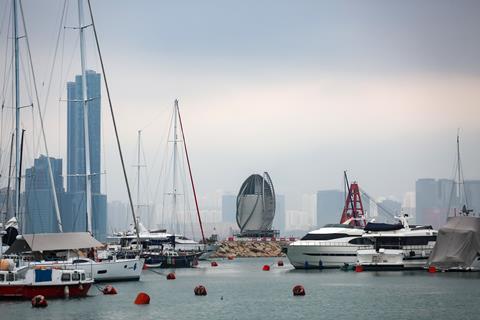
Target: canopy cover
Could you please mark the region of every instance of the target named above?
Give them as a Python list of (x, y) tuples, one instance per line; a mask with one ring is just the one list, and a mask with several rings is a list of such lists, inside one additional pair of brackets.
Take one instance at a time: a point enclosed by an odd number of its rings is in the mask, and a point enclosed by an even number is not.
[(71, 232), (69, 233), (54, 233), (32, 234), (25, 234), (18, 237), (6, 252), (8, 254), (26, 252), (55, 251), (82, 249), (102, 246), (103, 245), (88, 232)]
[(440, 228), (435, 246), (429, 258), (428, 263), (429, 266), (434, 266), (439, 269), (444, 270), (455, 268), (466, 268), (470, 267), (480, 253), (480, 218), (476, 217), (460, 216), (449, 218), (446, 225)]

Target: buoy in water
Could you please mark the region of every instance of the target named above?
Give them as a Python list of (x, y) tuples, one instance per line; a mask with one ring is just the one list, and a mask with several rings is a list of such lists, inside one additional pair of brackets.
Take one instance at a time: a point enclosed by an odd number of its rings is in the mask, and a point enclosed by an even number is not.
[(143, 270), (147, 270), (148, 268), (147, 264), (145, 262), (143, 266), (142, 269)]
[(281, 260), (280, 259), (277, 263), (277, 265), (281, 267), (282, 266), (284, 266), (284, 262)]
[(115, 288), (111, 285), (107, 285), (107, 286), (103, 288), (102, 293), (106, 295), (113, 295), (117, 294), (117, 292)]
[(212, 261), (211, 264), (212, 267), (217, 267), (218, 265), (219, 264), (215, 261)]
[(167, 274), (166, 279), (169, 280), (175, 280), (176, 278), (176, 277), (175, 273), (171, 272), (172, 273)]
[(233, 255), (229, 255), (227, 258), (229, 259), (227, 260), (233, 260), (234, 258), (234, 256)]
[(305, 290), (303, 286), (301, 285), (296, 285), (292, 290), (294, 296), (304, 296), (305, 294)]
[(437, 270), (435, 266), (429, 266), (428, 271), (429, 273), (433, 273), (437, 272)]
[(360, 265), (356, 265), (355, 268), (355, 272), (363, 272), (363, 267)]
[(143, 292), (140, 292), (137, 296), (134, 302), (135, 304), (140, 305), (148, 304), (150, 303), (150, 299), (149, 295)]
[(33, 296), (31, 303), (32, 303), (32, 307), (37, 308), (43, 308), (48, 306), (48, 302), (47, 301), (43, 295), (38, 295), (34, 297)]
[(196, 296), (205, 296), (207, 295), (207, 291), (205, 287), (203, 285), (199, 285), (194, 288), (194, 292)]
[(264, 265), (262, 269), (264, 271), (270, 271), (270, 266), (268, 265)]

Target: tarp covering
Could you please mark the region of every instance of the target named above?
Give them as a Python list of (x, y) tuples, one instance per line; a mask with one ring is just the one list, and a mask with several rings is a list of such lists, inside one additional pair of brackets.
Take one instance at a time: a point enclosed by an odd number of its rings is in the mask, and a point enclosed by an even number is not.
[(364, 229), (366, 231), (390, 231), (399, 230), (403, 228), (403, 225), (401, 224), (392, 224), (380, 223), (376, 223), (368, 222)]
[(15, 241), (5, 253), (8, 254), (26, 252), (71, 250), (98, 247), (102, 246), (102, 243), (93, 238), (91, 234), (87, 232), (72, 232), (70, 233), (54, 233), (32, 234), (25, 234), (17, 238)]
[(428, 261), (428, 266), (434, 266), (439, 269), (444, 270), (455, 268), (466, 268), (470, 267), (480, 253), (480, 218), (476, 217), (459, 216), (449, 218), (446, 224), (438, 232), (437, 241)]

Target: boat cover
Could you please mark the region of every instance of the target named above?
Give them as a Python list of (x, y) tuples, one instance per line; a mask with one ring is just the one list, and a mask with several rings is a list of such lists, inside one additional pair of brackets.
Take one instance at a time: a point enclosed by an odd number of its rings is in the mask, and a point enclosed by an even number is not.
[(5, 253), (6, 254), (10, 254), (26, 252), (58, 251), (63, 250), (71, 250), (89, 248), (96, 248), (104, 245), (93, 237), (89, 232), (70, 232), (68, 233), (53, 233), (31, 234), (26, 234), (19, 236)]
[(380, 223), (376, 223), (368, 222), (364, 229), (366, 231), (390, 231), (399, 230), (403, 228), (403, 225), (401, 224), (392, 224)]
[(480, 253), (480, 218), (476, 217), (460, 216), (455, 217), (450, 217), (445, 225), (439, 229), (436, 243), (428, 261), (428, 266), (434, 266), (441, 270), (445, 270), (453, 268), (466, 268), (470, 267)]

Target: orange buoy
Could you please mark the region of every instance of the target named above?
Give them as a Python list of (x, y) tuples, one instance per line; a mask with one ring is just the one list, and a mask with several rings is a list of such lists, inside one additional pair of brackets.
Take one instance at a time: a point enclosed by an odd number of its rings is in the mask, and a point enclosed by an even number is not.
[(284, 262), (281, 260), (280, 259), (277, 263), (277, 265), (281, 267), (282, 266), (284, 266)]
[(304, 296), (305, 294), (305, 290), (303, 286), (301, 285), (296, 285), (292, 290), (294, 296)]
[(363, 271), (363, 267), (360, 265), (356, 265), (355, 268), (355, 272), (362, 272)]
[(219, 264), (215, 261), (212, 261), (211, 264), (212, 267), (217, 267), (218, 265)]
[(117, 293), (116, 289), (112, 286), (110, 285), (108, 285), (102, 290), (103, 294), (108, 295), (113, 295), (117, 294)]
[(176, 278), (176, 277), (175, 273), (171, 272), (172, 273), (167, 274), (166, 279), (169, 280), (175, 280)]
[(433, 273), (437, 272), (437, 270), (435, 266), (429, 266), (428, 271), (429, 273)]
[(32, 307), (37, 308), (44, 308), (48, 306), (48, 302), (47, 301), (43, 295), (38, 295), (34, 297), (33, 296), (31, 303), (32, 303)]
[(205, 296), (207, 295), (207, 291), (205, 287), (203, 285), (199, 285), (194, 288), (194, 292), (196, 296)]
[(229, 255), (227, 258), (229, 259), (227, 260), (233, 260), (234, 258), (234, 256), (233, 255)]
[(270, 270), (270, 266), (268, 265), (264, 265), (262, 269), (264, 271), (269, 271)]
[(149, 295), (143, 292), (140, 292), (137, 296), (134, 302), (135, 304), (140, 305), (148, 304), (150, 303), (150, 299)]

